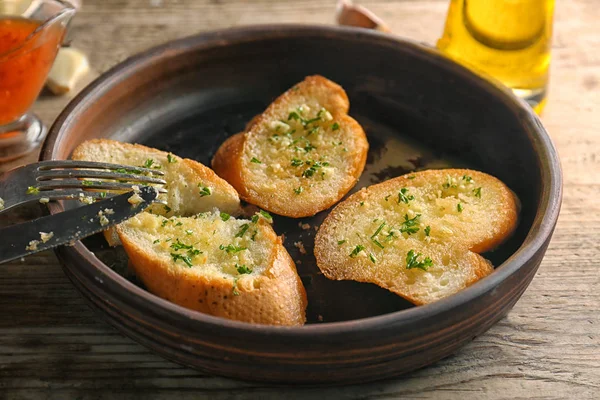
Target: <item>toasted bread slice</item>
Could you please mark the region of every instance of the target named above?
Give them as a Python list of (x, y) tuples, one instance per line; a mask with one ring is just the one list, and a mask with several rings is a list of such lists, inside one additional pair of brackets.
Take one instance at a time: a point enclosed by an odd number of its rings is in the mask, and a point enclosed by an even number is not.
[(118, 226), (117, 230), (122, 243), (130, 259), (130, 265), (149, 291), (160, 297), (187, 308), (216, 316), (253, 323), (283, 325), (301, 325), (305, 322), (306, 294), (293, 262), (276, 234), (261, 214), (256, 214), (252, 220), (237, 219), (215, 211), (201, 214), (195, 217), (167, 218), (147, 213), (142, 213)]
[(493, 271), (492, 265), (477, 253), (491, 250), (511, 235), (517, 225), (518, 207), (516, 198), (510, 189), (497, 179), (482, 172), (458, 169), (429, 170), (406, 175), (363, 189), (335, 207), (321, 226), (315, 240), (315, 254), (319, 268), (328, 278), (338, 280), (352, 280), (374, 283), (395, 293), (418, 305), (430, 303), (460, 291)]
[(328, 208), (337, 202), (354, 186), (365, 166), (368, 148), (368, 143), (362, 127), (348, 115), (349, 103), (347, 95), (339, 85), (320, 76), (310, 76), (280, 96), (260, 115), (254, 118), (245, 132), (230, 137), (218, 150), (212, 161), (212, 166), (216, 173), (228, 181), (239, 192), (241, 199), (277, 214), (296, 218), (310, 216)]
[[(190, 216), (202, 212), (210, 211), (216, 208), (232, 215), (239, 215), (241, 211), (239, 196), (233, 187), (219, 177), (209, 168), (198, 162), (188, 159), (184, 159), (169, 153), (137, 144), (131, 144), (105, 139), (94, 139), (82, 143), (74, 151), (71, 157), (75, 160), (106, 162), (134, 166), (147, 166), (151, 168), (158, 168), (165, 173), (163, 177), (167, 182), (166, 187), (169, 193), (159, 195), (159, 200), (166, 201), (167, 206), (160, 204), (154, 204), (147, 210), (155, 214), (170, 216)], [(105, 236), (110, 245), (117, 245), (118, 241), (114, 229), (110, 229), (105, 232)]]

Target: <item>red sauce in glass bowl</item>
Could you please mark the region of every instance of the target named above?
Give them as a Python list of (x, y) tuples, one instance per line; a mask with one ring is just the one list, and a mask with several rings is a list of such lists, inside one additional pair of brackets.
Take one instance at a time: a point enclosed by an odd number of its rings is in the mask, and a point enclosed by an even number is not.
[(0, 18), (0, 125), (7, 124), (16, 120), (26, 113), (37, 97), (43, 86), (64, 35), (64, 27), (59, 24), (53, 24), (32, 34), (43, 22), (16, 17), (18, 18)]

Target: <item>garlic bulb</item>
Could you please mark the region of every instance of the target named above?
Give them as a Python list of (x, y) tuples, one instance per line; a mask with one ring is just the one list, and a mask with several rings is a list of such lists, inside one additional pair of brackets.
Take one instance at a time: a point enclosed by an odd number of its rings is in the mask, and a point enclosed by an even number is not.
[(46, 84), (49, 89), (55, 94), (59, 95), (68, 93), (74, 89), (76, 85), (89, 71), (89, 63), (86, 56), (80, 51), (74, 48), (69, 47), (67, 48), (61, 48), (58, 53), (52, 68), (48, 76)]

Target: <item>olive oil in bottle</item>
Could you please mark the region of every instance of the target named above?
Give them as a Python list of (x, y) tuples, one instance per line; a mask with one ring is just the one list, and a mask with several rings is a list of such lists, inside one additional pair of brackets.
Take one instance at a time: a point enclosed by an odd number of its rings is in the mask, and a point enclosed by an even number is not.
[(437, 47), (450, 57), (476, 71), (494, 77), (513, 90), (515, 94), (528, 102), (539, 115), (545, 104), (547, 91), (550, 56), (554, 0), (451, 0), (443, 36), (438, 40)]

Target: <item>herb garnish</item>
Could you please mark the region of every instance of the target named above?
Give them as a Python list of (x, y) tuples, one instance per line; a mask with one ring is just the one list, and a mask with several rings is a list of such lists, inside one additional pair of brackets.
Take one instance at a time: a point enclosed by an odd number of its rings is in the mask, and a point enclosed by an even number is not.
[(292, 158), (291, 165), (295, 167), (303, 165), (304, 163), (303, 161), (297, 158)]
[(349, 256), (352, 258), (358, 257), (357, 256), (358, 254), (365, 249), (365, 247), (361, 245), (357, 245), (350, 254)]
[(372, 253), (369, 253), (369, 258), (371, 262), (375, 264), (377, 260), (376, 259)]
[(166, 213), (168, 213), (172, 211), (171, 207), (167, 206), (169, 205), (164, 204), (163, 206), (165, 210)]
[(408, 233), (410, 235), (415, 233), (419, 231), (419, 227), (418, 226), (420, 214), (416, 214), (415, 218), (409, 219), (409, 218), (407, 214), (406, 213), (404, 217), (404, 221), (402, 224), (400, 228), (400, 232), (404, 233)]
[(475, 196), (476, 197), (481, 198), (481, 192), (482, 188), (480, 187), (479, 187), (475, 189), (474, 188), (473, 192)]
[(154, 160), (152, 159), (147, 159), (143, 165), (142, 167), (147, 168), (151, 168), (152, 164), (153, 166)]
[(344, 244), (346, 241), (347, 240), (338, 240), (337, 244), (340, 245)]
[(385, 247), (376, 239), (376, 238), (386, 224), (384, 221), (383, 223), (381, 223), (375, 232), (370, 238), (373, 242), (375, 244), (382, 249)]
[(340, 129), (340, 126), (338, 122), (334, 122), (332, 125), (332, 130), (335, 131)]
[(253, 272), (253, 270), (245, 265), (238, 265), (236, 262), (235, 267), (236, 269), (239, 274), (249, 274)]
[(167, 159), (168, 163), (176, 163), (177, 161), (177, 160), (173, 155), (169, 153), (167, 156)]
[(309, 143), (304, 147), (304, 151), (307, 152), (311, 152), (309, 151), (313, 150), (317, 148), (310, 143)]
[(248, 225), (247, 223), (240, 226), (240, 230), (235, 236), (236, 238), (239, 237), (241, 238), (246, 232), (249, 228), (249, 223)]
[(462, 180), (464, 180), (468, 183), (472, 182), (472, 177), (465, 175), (463, 175)]
[(427, 226), (424, 230), (426, 236), (430, 236), (431, 227), (429, 226)]
[(223, 222), (224, 220), (224, 222), (229, 220), (231, 216), (227, 213), (223, 212), (220, 212), (220, 217)]
[(402, 188), (399, 193), (398, 196), (398, 205), (401, 201), (402, 202), (408, 205), (409, 201), (414, 200), (414, 196), (412, 195), (405, 195), (408, 193), (408, 189), (406, 188)]
[(236, 277), (235, 276), (233, 284), (232, 293), (235, 296), (239, 296), (240, 294), (238, 290), (237, 289), (237, 283), (239, 279), (240, 278)]
[(448, 176), (447, 174), (446, 181), (442, 186), (444, 189), (455, 188), (457, 187), (455, 183), (454, 185), (452, 182), (452, 179), (449, 174)]
[(188, 267), (192, 267), (193, 265), (191, 261), (190, 257), (180, 254), (174, 253), (170, 253), (170, 254), (172, 257), (174, 262), (177, 262), (175, 261), (180, 260), (184, 262)]
[(211, 190), (209, 187), (205, 186), (203, 186), (200, 182), (198, 185), (199, 189), (199, 193), (201, 197), (211, 195)]
[(160, 242), (160, 239), (157, 239), (153, 241), (153, 244), (156, 244)]
[(224, 250), (225, 251), (229, 254), (234, 253), (234, 254), (247, 249), (246, 247), (239, 247), (232, 244), (230, 244), (226, 246), (223, 246), (222, 243), (219, 247), (220, 250)]
[(298, 195), (302, 193), (303, 191), (303, 187), (301, 186), (297, 188), (295, 188), (293, 189), (295, 193), (296, 194)]
[(262, 162), (256, 158), (254, 157), (252, 157), (250, 161), (253, 163), (260, 164), (262, 164)]
[[(183, 243), (178, 239), (176, 239), (176, 242), (170, 245), (171, 249), (176, 250), (174, 251), (183, 250), (194, 250), (194, 249), (193, 245), (187, 245)], [(200, 252), (199, 249), (198, 252)], [(199, 254), (201, 253), (196, 253)]]
[(320, 126), (316, 126), (312, 128), (311, 128), (306, 136), (308, 137), (309, 136), (313, 134), (314, 134), (318, 133), (320, 128), (318, 127)]
[(132, 169), (119, 168), (114, 171), (118, 173), (129, 174), (134, 174), (138, 175), (143, 173), (142, 171), (130, 170)]
[(323, 167), (326, 167), (330, 165), (329, 162), (310, 161), (306, 161), (306, 164), (311, 166), (302, 173), (302, 177), (308, 178), (313, 176), (317, 171), (319, 169)]
[(31, 186), (30, 185), (27, 189), (26, 194), (39, 194), (40, 191), (39, 188)]
[(463, 207), (461, 203), (458, 203), (457, 206), (457, 210), (458, 212), (462, 212), (463, 211)]
[(263, 210), (259, 210), (260, 217), (261, 215), (267, 222), (272, 223), (273, 223), (273, 219), (271, 215), (268, 212)]
[(418, 261), (418, 258), (423, 255), (420, 253), (415, 254), (414, 250), (411, 249), (407, 254), (406, 261), (407, 264), (406, 268), (409, 269), (418, 268), (424, 270), (422, 271), (427, 271), (428, 267), (433, 265), (431, 258), (427, 257), (422, 261)]

